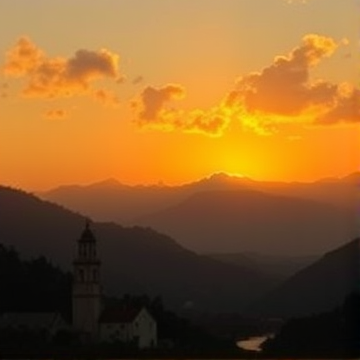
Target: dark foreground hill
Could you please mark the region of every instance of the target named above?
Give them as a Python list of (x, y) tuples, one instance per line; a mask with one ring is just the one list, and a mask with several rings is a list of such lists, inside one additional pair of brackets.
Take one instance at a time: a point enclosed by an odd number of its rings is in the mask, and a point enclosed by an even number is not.
[(263, 346), (263, 356), (267, 358), (287, 359), (291, 358), (316, 359), (360, 359), (360, 294), (356, 292), (348, 296), (341, 306), (337, 307), (331, 311), (300, 318), (292, 319), (286, 322), (279, 333), (272, 339), (267, 340)]
[[(262, 276), (247, 269), (222, 263), (196, 254), (183, 248), (170, 238), (149, 229), (139, 228), (126, 228), (113, 224), (102, 224), (94, 223), (93, 228), (98, 240), (102, 261), (102, 270), (104, 287), (106, 292), (113, 295), (122, 295), (126, 293), (145, 293), (151, 296), (161, 295), (170, 307), (179, 308), (185, 305), (199, 310), (226, 311), (234, 310), (240, 311), (270, 286), (269, 282)], [(85, 221), (84, 217), (53, 204), (40, 200), (32, 195), (9, 188), (0, 187), (0, 237), (3, 244), (15, 246), (24, 256), (37, 257), (40, 253), (66, 269), (70, 268), (75, 248), (75, 243), (83, 228)]]
[(0, 315), (4, 312), (20, 312), (24, 311), (45, 312), (60, 311), (66, 320), (70, 320), (71, 306), (71, 273), (65, 273), (50, 263), (46, 258), (41, 256), (35, 259), (29, 260), (22, 260), (20, 254), (14, 249), (0, 244)]
[(255, 307), (258, 313), (269, 316), (273, 316), (288, 317), (309, 315), (331, 310), (342, 303), (349, 294), (360, 290), (360, 239), (358, 238), (343, 246), (327, 253), (317, 261), (293, 276), (276, 289), (272, 291), (259, 302)]

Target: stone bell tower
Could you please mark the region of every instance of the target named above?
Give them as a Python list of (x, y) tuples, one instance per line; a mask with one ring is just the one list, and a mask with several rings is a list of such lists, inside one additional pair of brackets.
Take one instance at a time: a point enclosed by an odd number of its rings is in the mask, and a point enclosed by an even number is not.
[(100, 261), (97, 254), (96, 239), (90, 228), (90, 224), (87, 220), (85, 228), (77, 242), (77, 250), (73, 266), (73, 278), (72, 301), (73, 326), (75, 330), (80, 332), (83, 337), (91, 341), (97, 341), (99, 328), (98, 324), (101, 308), (101, 295), (100, 272)]

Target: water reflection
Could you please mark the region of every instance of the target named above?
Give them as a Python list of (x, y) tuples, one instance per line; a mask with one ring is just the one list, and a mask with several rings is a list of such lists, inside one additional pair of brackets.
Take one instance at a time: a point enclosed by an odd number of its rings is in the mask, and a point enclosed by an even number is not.
[(245, 350), (261, 352), (261, 345), (271, 336), (269, 335), (262, 335), (264, 336), (259, 336), (248, 338), (250, 339), (241, 340), (237, 342), (237, 346)]

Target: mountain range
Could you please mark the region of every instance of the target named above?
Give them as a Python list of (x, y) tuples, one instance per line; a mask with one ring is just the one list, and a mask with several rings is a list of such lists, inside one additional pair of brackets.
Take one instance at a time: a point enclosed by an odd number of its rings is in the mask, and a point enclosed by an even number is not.
[[(151, 229), (136, 227), (123, 227), (114, 223), (93, 223), (92, 228), (98, 240), (99, 251), (102, 259), (102, 271), (105, 293), (115, 296), (121, 296), (127, 293), (154, 296), (161, 295), (170, 307), (179, 309), (184, 306), (211, 311), (230, 310), (239, 311), (273, 285), (264, 275), (245, 267), (226, 264), (210, 258), (196, 254), (182, 247), (169, 237), (158, 233)], [(68, 271), (75, 253), (77, 239), (85, 226), (85, 217), (54, 204), (41, 200), (33, 195), (14, 189), (0, 187), (0, 239), (4, 245), (13, 246), (27, 257), (45, 256)]]
[(360, 293), (360, 238), (356, 238), (342, 246), (326, 253), (318, 260), (295, 274), (267, 294), (251, 308), (257, 313), (262, 315), (283, 317), (306, 316), (332, 310), (341, 304), (348, 295), (354, 292)]
[[(93, 223), (92, 227), (98, 240), (102, 263), (102, 274), (105, 293), (111, 295), (138, 294), (145, 293), (150, 296), (161, 295), (167, 305), (174, 309), (191, 309), (201, 311), (228, 312), (232, 311), (267, 316), (296, 316), (324, 311), (341, 303), (346, 295), (359, 289), (359, 237), (338, 247), (330, 247), (325, 254), (308, 265), (302, 264), (303, 268), (280, 284), (274, 281), (272, 274), (266, 274), (263, 268), (242, 261), (229, 264), (222, 259), (197, 254), (182, 247), (169, 237), (149, 228), (133, 227), (124, 227), (114, 223)], [(0, 186), (0, 237), (3, 244), (13, 246), (28, 258), (44, 255), (56, 265), (60, 265), (65, 270), (70, 270), (77, 239), (80, 235), (85, 224), (85, 217), (59, 206), (40, 199), (33, 195), (22, 191)]]
[(356, 215), (360, 205), (360, 173), (355, 173), (341, 179), (332, 178), (324, 179), (311, 183), (302, 183), (262, 182), (220, 173), (196, 182), (180, 186), (126, 186), (113, 179), (86, 186), (64, 186), (38, 195), (44, 199), (52, 201), (100, 221), (111, 221), (122, 224), (139, 225), (153, 228), (172, 237), (183, 246), (198, 253), (224, 253), (253, 252), (276, 255), (306, 256), (320, 254), (332, 247), (339, 246), (358, 234), (359, 222)]

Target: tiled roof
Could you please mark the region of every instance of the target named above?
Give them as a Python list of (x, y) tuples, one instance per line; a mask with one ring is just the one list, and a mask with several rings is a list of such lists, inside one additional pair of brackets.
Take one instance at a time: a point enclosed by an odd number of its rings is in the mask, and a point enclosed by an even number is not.
[(135, 319), (141, 310), (142, 309), (131, 307), (111, 307), (113, 308), (108, 308), (103, 311), (100, 317), (100, 322), (103, 323), (132, 323)]

